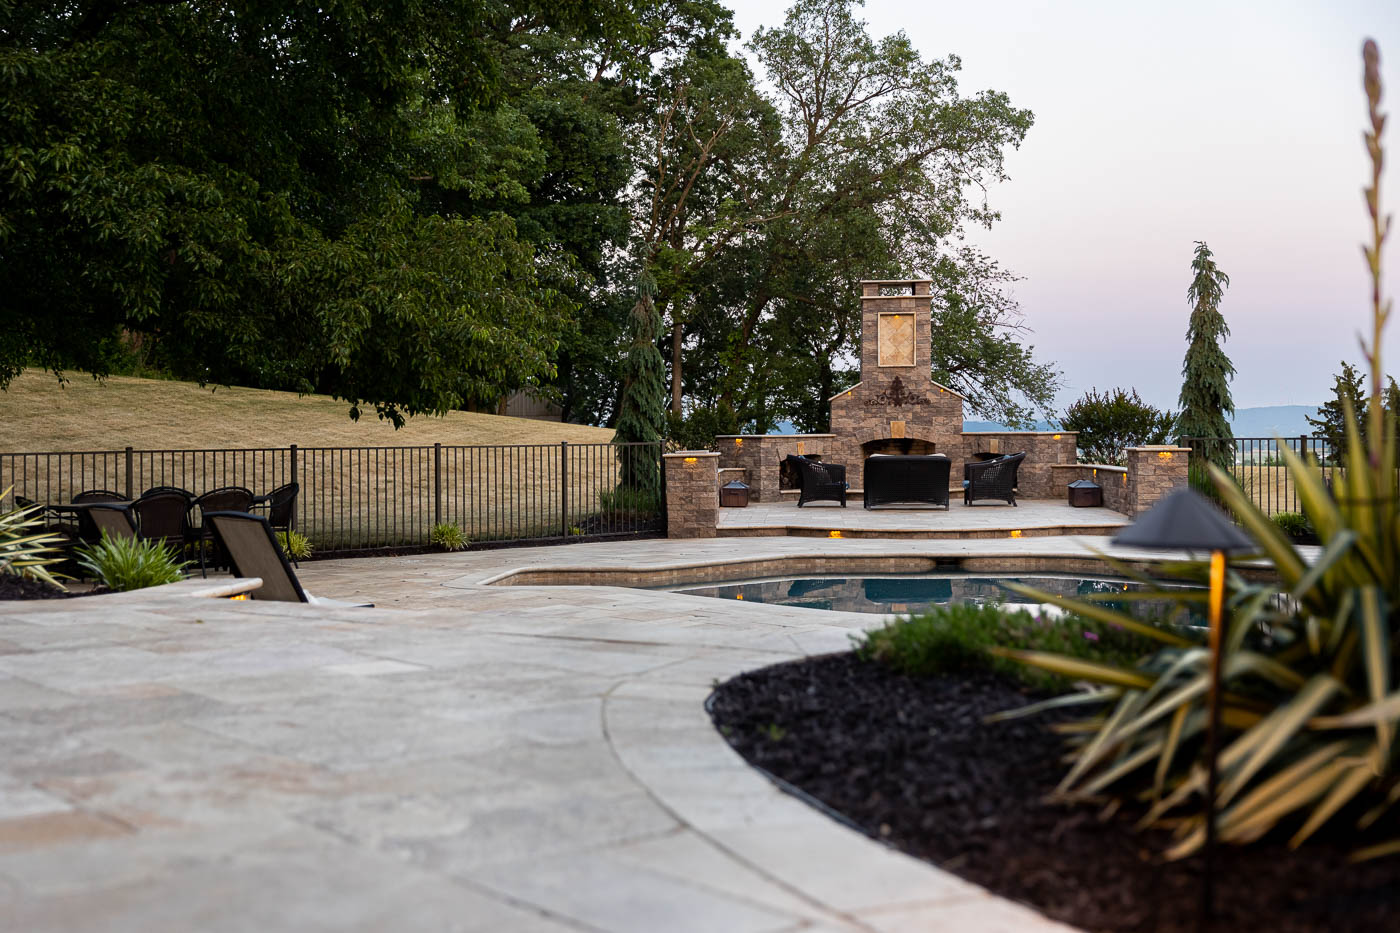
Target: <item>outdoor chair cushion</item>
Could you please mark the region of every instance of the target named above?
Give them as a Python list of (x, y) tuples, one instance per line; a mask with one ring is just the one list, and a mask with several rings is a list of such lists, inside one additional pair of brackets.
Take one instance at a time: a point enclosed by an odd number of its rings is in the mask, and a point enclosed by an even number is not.
[(872, 455), (864, 463), (864, 508), (868, 509), (895, 504), (905, 505), (920, 504), (950, 508), (948, 491), (951, 460), (942, 454), (929, 455)]

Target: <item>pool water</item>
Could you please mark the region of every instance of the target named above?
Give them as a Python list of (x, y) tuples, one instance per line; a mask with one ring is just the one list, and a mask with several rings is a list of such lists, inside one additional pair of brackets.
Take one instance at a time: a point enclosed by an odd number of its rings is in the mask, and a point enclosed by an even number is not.
[[(1010, 589), (1006, 584), (1016, 582), (1059, 596), (1075, 597), (1145, 589), (1139, 584), (1122, 579), (1051, 574), (1027, 574), (1012, 576), (991, 576), (960, 573), (939, 573), (853, 577), (772, 578), (667, 588), (685, 594), (816, 609), (889, 614), (919, 611), (932, 604), (1000, 602), (1005, 605), (1037, 606), (1041, 604)], [(1169, 602), (1152, 600), (1107, 604), (1111, 607), (1137, 615), (1160, 615), (1173, 608)]]

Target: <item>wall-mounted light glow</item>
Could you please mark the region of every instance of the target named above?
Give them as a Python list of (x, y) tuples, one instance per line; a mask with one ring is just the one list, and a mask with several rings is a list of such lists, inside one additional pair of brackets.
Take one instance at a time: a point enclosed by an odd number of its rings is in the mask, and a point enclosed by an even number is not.
[(698, 462), (698, 458), (694, 457), (688, 457), (684, 458), (684, 463), (690, 464)]
[(1056, 440), (1060, 440), (1062, 435), (1057, 433), (1053, 435), (1053, 439)]
[(1023, 531), (1019, 530), (1010, 530), (1010, 538), (1021, 538), (1023, 535)]
[(828, 537), (834, 539), (838, 539), (843, 537), (842, 531), (833, 529), (829, 531)]
[(739, 447), (743, 445), (743, 438), (735, 438), (734, 441), (736, 447)]
[(228, 599), (240, 601), (249, 600), (250, 598), (249, 594), (245, 593), (238, 594), (227, 597)]
[(740, 600), (744, 600), (744, 595), (742, 593), (738, 593), (737, 595), (736, 593), (736, 599)]
[(1173, 455), (1171, 452), (1163, 451), (1158, 453), (1159, 460), (1167, 461), (1173, 459)]

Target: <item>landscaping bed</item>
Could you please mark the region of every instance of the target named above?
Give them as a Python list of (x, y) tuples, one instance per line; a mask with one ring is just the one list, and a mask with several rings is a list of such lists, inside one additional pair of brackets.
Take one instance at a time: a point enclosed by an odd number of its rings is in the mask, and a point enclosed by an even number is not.
[[(808, 794), (869, 835), (1063, 922), (1089, 930), (1169, 932), (1198, 930), (1200, 859), (1163, 862), (1166, 834), (1133, 832), (1128, 815), (1102, 821), (1094, 808), (1051, 805), (1044, 799), (1064, 774), (1061, 739), (1046, 729), (1059, 713), (986, 725), (984, 717), (1043, 696), (1002, 675), (979, 672), (910, 677), (850, 652), (779, 665), (742, 675), (719, 686), (712, 697), (712, 719), (734, 748), (751, 763)], [(1296, 853), (1279, 844), (1223, 849), (1217, 873), (1219, 910), (1213, 930), (1269, 930), (1273, 932), (1394, 930), (1400, 913), (1400, 857), (1349, 865), (1348, 846), (1320, 839)]]
[(0, 573), (0, 600), (16, 600), (68, 598), (79, 595), (86, 595), (61, 590), (42, 582), (23, 577), (10, 573)]

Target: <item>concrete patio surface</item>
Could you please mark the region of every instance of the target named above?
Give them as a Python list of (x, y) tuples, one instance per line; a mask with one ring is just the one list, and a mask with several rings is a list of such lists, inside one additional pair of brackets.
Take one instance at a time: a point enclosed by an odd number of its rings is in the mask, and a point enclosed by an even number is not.
[(824, 533), (838, 529), (848, 536), (961, 538), (1004, 537), (1014, 530), (1025, 536), (1050, 535), (1110, 535), (1130, 523), (1131, 518), (1105, 507), (1076, 509), (1063, 500), (1019, 499), (1016, 507), (1003, 502), (980, 501), (965, 506), (960, 491), (950, 495), (949, 508), (864, 508), (860, 499), (852, 497), (845, 508), (834, 502), (813, 502), (799, 508), (794, 498), (774, 503), (752, 503), (742, 508), (719, 508), (717, 524), (721, 537), (763, 534), (800, 534), (805, 531)]
[(772, 663), (842, 649), (873, 617), (602, 586), (482, 585), (524, 569), (590, 568), (636, 571), (689, 564), (789, 557), (1090, 554), (1106, 539), (848, 540), (765, 538), (746, 542), (644, 541), (306, 563), (299, 574), (311, 592), (340, 599), (373, 598), (379, 609), (349, 609), (191, 597), (189, 590), (0, 605), (0, 928), (26, 931), (443, 930), (466, 931), (1035, 931), (1067, 928), (845, 828), (777, 789), (734, 754), (710, 724), (702, 705), (714, 682)]

